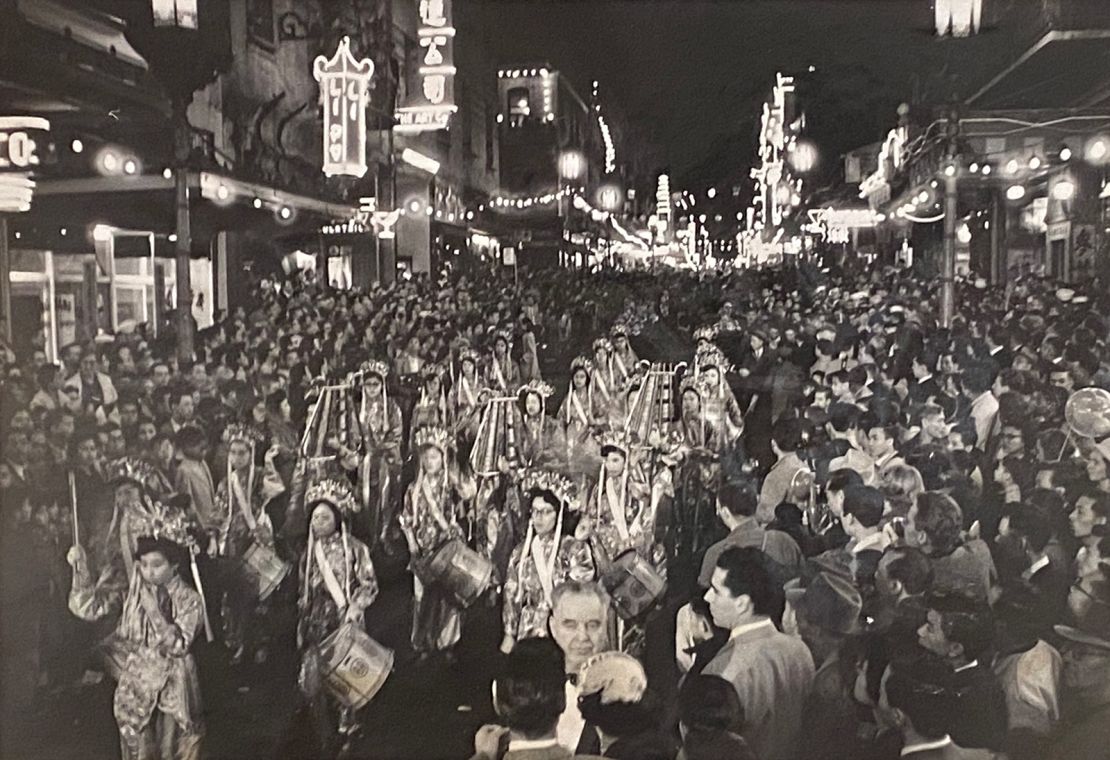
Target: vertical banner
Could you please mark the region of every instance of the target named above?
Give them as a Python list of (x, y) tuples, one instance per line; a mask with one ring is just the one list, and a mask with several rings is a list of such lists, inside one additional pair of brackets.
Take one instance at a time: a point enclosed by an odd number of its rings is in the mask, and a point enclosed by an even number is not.
[(418, 30), (420, 63), (416, 68), (417, 81), (410, 83), (408, 96), (402, 106), (397, 109), (395, 132), (410, 133), (447, 129), (451, 114), (457, 111), (454, 94), (454, 78), (456, 71), (454, 64), (453, 48), (456, 31), (452, 25), (451, 0), (417, 0), (420, 20)]
[(320, 83), (324, 112), (324, 129), (323, 170), (326, 176), (340, 175), (363, 177), (367, 170), (365, 113), (369, 97), (369, 81), (374, 71), (374, 63), (368, 59), (356, 60), (351, 53), (349, 37), (344, 37), (330, 60), (321, 55), (315, 59), (313, 69), (315, 79)]

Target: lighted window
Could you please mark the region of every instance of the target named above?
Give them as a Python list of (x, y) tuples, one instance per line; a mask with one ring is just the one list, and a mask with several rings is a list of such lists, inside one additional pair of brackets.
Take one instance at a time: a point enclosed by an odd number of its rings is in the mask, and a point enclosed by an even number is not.
[(517, 87), (509, 90), (508, 95), (508, 108), (511, 125), (518, 126), (530, 117), (532, 111), (530, 101), (530, 92), (528, 88), (524, 87)]

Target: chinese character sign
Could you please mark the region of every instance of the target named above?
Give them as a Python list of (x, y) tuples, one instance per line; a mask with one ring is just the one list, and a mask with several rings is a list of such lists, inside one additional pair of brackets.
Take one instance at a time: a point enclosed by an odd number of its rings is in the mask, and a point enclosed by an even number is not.
[(324, 110), (324, 131), (323, 170), (326, 176), (343, 175), (362, 177), (368, 171), (365, 156), (366, 143), (365, 112), (368, 102), (369, 82), (374, 70), (374, 63), (368, 59), (356, 61), (350, 50), (350, 38), (344, 37), (331, 60), (319, 55), (314, 62), (314, 76), (320, 84)]
[(419, 60), (415, 68), (416, 79), (410, 82), (409, 95), (396, 113), (397, 125), (396, 130), (400, 132), (417, 132), (444, 129), (448, 126), (451, 114), (458, 110), (454, 100), (453, 83), (456, 70), (453, 60), (454, 29), (451, 23), (451, 0), (416, 0), (420, 19), (418, 31), (419, 45), (417, 52)]

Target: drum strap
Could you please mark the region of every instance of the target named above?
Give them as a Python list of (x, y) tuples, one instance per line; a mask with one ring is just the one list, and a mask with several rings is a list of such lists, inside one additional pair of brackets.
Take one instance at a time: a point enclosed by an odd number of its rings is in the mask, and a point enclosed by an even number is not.
[(615, 525), (621, 537), (622, 541), (627, 541), (629, 534), (629, 529), (626, 515), (623, 503), (619, 503), (621, 500), (619, 495), (615, 494), (606, 479), (603, 486), (605, 489), (606, 500)]
[(613, 361), (615, 361), (618, 373), (621, 377), (627, 377), (628, 371), (626, 367), (624, 362), (619, 353), (614, 353), (613, 357)]
[(554, 567), (558, 552), (558, 537), (557, 535), (547, 558), (543, 557), (542, 541), (534, 536), (531, 542), (531, 553), (543, 591), (545, 598), (550, 606), (552, 602)]
[(316, 541), (313, 548), (315, 561), (320, 570), (324, 584), (336, 605), (338, 609), (343, 610), (347, 605), (347, 600), (343, 590), (325, 553), (322, 541)]
[(572, 389), (570, 393), (570, 397), (575, 411), (584, 426), (589, 426), (589, 419), (584, 410), (578, 396), (578, 393)]
[(430, 481), (426, 478), (422, 477), (420, 481), (421, 491), (428, 506), (430, 512), (443, 531), (449, 532), (450, 528), (433, 493)]
[(242, 483), (233, 471), (229, 479), (229, 485), (233, 500), (238, 502), (240, 510), (248, 527), (252, 532), (256, 530), (257, 526), (257, 522), (253, 514), (249, 499), (244, 492)]
[(464, 402), (466, 406), (475, 406), (476, 400), (469, 381), (464, 375), (460, 374), (459, 381), (460, 400)]

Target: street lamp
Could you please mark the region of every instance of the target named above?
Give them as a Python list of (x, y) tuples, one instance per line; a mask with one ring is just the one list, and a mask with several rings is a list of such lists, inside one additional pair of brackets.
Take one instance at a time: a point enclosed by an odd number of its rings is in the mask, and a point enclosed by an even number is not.
[[(560, 154), (558, 162), (558, 169), (560, 180), (560, 191), (566, 188), (569, 195), (569, 187), (584, 173), (586, 166), (586, 160), (581, 152), (574, 150), (567, 150)], [(562, 226), (562, 238), (564, 242), (568, 242), (567, 249), (567, 263), (571, 261), (571, 250), (568, 239), (569, 216), (571, 207), (566, 197), (559, 201), (563, 211)]]

